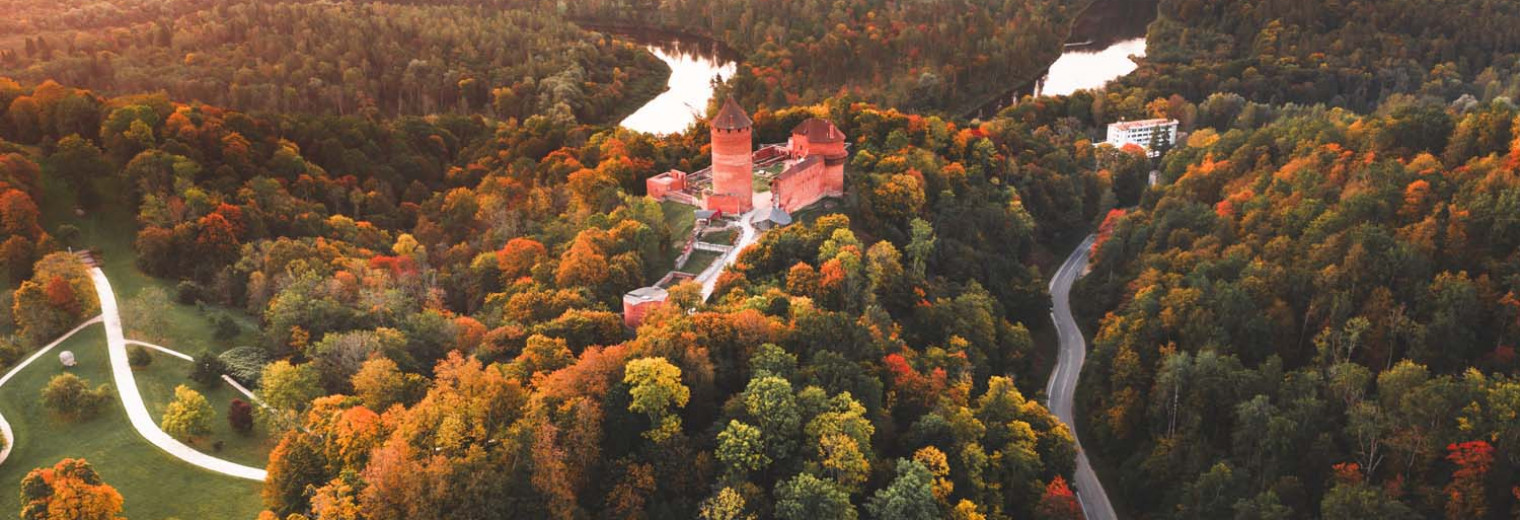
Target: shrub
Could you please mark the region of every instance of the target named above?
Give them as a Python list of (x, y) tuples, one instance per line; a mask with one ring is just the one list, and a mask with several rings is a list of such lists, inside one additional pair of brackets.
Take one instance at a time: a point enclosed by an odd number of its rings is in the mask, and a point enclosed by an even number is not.
[(135, 368), (141, 368), (149, 366), (153, 360), (153, 354), (145, 347), (135, 344), (128, 347), (128, 357), (129, 365)]
[(245, 386), (254, 387), (259, 383), (260, 375), (264, 365), (269, 361), (267, 353), (262, 349), (255, 347), (244, 346), (234, 348), (222, 353), (219, 357), (224, 367), (224, 372)]
[(209, 433), (213, 410), (203, 395), (183, 385), (178, 385), (175, 390), (175, 400), (168, 405), (162, 418), (161, 425), (165, 432), (179, 439), (187, 440)]
[(220, 378), (226, 371), (226, 366), (219, 357), (208, 352), (206, 352), (196, 357), (189, 376), (190, 379), (202, 385), (207, 387), (215, 385)]
[(233, 339), (242, 331), (234, 319), (224, 313), (212, 320), (214, 325), (214, 331), (213, 338), (219, 341), (227, 341)]
[(54, 413), (72, 420), (79, 420), (91, 418), (96, 414), (100, 406), (110, 395), (109, 385), (102, 385), (91, 391), (88, 381), (69, 373), (65, 373), (53, 377), (41, 393), (44, 405)]
[(59, 226), (54, 234), (54, 238), (66, 246), (73, 246), (78, 244), (78, 240), (81, 235), (81, 231), (77, 226), (70, 224), (63, 224)]
[(233, 430), (241, 434), (247, 434), (252, 431), (254, 423), (253, 410), (250, 404), (240, 399), (234, 398), (229, 405), (227, 416), (229, 423)]
[(176, 298), (179, 303), (189, 305), (196, 303), (200, 298), (201, 289), (199, 285), (192, 281), (186, 280), (180, 282), (176, 287)]

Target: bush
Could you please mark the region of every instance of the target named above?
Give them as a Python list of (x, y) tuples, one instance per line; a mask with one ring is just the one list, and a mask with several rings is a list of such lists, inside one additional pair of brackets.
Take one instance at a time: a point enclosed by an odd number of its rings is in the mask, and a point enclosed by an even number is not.
[(52, 378), (42, 392), (42, 399), (45, 406), (54, 413), (72, 420), (89, 419), (96, 414), (100, 406), (110, 395), (109, 385), (102, 385), (94, 390), (90, 390), (88, 381), (80, 378), (71, 373), (63, 373)]
[(241, 434), (247, 434), (252, 431), (254, 423), (253, 410), (250, 404), (240, 399), (234, 398), (229, 405), (227, 416), (229, 423), (233, 430)]
[(187, 280), (179, 282), (176, 288), (176, 298), (179, 303), (189, 305), (196, 303), (200, 298), (201, 289), (199, 285), (192, 281)]
[(161, 427), (167, 433), (176, 438), (188, 441), (209, 433), (213, 410), (203, 395), (183, 385), (178, 385), (175, 390), (175, 400), (168, 405), (161, 420)]
[(226, 371), (226, 366), (218, 356), (206, 352), (196, 357), (189, 376), (190, 379), (206, 387), (215, 385)]
[(212, 320), (214, 325), (214, 339), (221, 341), (227, 341), (236, 337), (241, 331), (241, 329), (233, 318), (224, 313)]
[(269, 361), (267, 353), (262, 349), (255, 347), (244, 346), (234, 348), (222, 353), (219, 357), (224, 366), (224, 372), (243, 385), (250, 387), (257, 386), (263, 367)]
[(135, 344), (128, 347), (128, 357), (129, 365), (135, 368), (141, 368), (149, 366), (153, 360), (153, 354), (145, 347)]
[(66, 246), (74, 246), (78, 244), (78, 240), (81, 235), (81, 231), (78, 227), (71, 224), (61, 224), (56, 230), (53, 237)]

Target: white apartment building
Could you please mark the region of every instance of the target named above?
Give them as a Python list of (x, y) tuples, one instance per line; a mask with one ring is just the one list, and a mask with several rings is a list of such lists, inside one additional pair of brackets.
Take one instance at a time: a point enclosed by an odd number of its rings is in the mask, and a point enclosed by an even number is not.
[(1155, 157), (1159, 155), (1159, 151), (1151, 149), (1153, 145), (1168, 147), (1174, 145), (1177, 141), (1179, 121), (1169, 119), (1152, 119), (1136, 121), (1122, 121), (1108, 125), (1106, 143), (1111, 144), (1116, 147), (1122, 147), (1128, 144), (1134, 144), (1146, 149), (1150, 157)]

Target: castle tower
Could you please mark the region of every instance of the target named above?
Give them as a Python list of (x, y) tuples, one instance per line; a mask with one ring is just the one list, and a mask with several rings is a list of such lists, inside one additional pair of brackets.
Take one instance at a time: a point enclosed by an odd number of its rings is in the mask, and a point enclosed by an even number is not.
[(712, 165), (712, 192), (704, 201), (705, 208), (735, 215), (746, 213), (752, 209), (753, 199), (752, 121), (733, 99), (729, 97), (711, 123)]
[(820, 196), (842, 197), (844, 190), (844, 166), (848, 157), (848, 153), (845, 147), (845, 136), (834, 124), (826, 120), (815, 118), (809, 118), (794, 128), (791, 139), (794, 154), (805, 156), (820, 156), (824, 163), (824, 173), (819, 184)]

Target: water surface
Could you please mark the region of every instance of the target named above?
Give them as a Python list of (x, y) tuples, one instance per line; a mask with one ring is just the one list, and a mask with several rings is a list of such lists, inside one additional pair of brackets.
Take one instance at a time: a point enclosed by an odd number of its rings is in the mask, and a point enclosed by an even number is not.
[(725, 81), (735, 73), (737, 64), (731, 53), (725, 52), (713, 42), (693, 37), (665, 34), (629, 33), (622, 36), (645, 45), (648, 50), (671, 68), (666, 90), (620, 122), (621, 126), (634, 130), (663, 135), (681, 132), (705, 114), (706, 107), (713, 96), (713, 80)]

